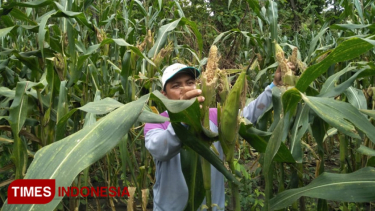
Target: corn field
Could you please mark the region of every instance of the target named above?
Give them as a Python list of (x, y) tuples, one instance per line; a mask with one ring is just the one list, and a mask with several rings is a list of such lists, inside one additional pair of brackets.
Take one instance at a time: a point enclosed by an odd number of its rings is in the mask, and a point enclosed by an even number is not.
[[(155, 182), (155, 165), (152, 157), (145, 147), (144, 124), (170, 121), (183, 146), (182, 166), (189, 192), (189, 198), (185, 210), (197, 210), (205, 196), (208, 210), (216, 206), (210, 202), (211, 190), (204, 178), (211, 164), (225, 176), (226, 210), (375, 210), (375, 39), (375, 1), (369, 0), (313, 1), (225, 0), (142, 0), (107, 1), (97, 0), (32, 0), (0, 0), (0, 210), (153, 210), (152, 186)], [(128, 187), (130, 197), (85, 198), (81, 197), (58, 197), (46, 204), (7, 204), (8, 185), (18, 179), (55, 179), (57, 187), (92, 187), (101, 186)], [(201, 110), (197, 100), (170, 101), (161, 94), (163, 69), (176, 61), (202, 70), (202, 75), (198, 83), (206, 99)], [(272, 88), (272, 104), (253, 124), (240, 116), (242, 107), (254, 100), (272, 81), (277, 66), (282, 70), (283, 86)], [(207, 112), (210, 108), (218, 108), (219, 133), (209, 131)], [(221, 160), (211, 145), (219, 140), (224, 150), (225, 159)], [(293, 71), (287, 67), (289, 61), (296, 67)], [(168, 110), (169, 118), (158, 115)], [(181, 122), (188, 124), (189, 128), (182, 126)]]

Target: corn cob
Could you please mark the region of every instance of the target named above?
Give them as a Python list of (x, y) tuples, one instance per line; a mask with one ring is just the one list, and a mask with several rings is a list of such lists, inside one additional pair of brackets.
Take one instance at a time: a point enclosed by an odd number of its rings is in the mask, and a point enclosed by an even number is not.
[(218, 60), (219, 60), (217, 47), (214, 45), (210, 48), (209, 57), (207, 63), (206, 71), (202, 73), (201, 79), (202, 89), (202, 94), (205, 98), (205, 100), (202, 105), (201, 115), (201, 119), (203, 126), (207, 129), (209, 129), (209, 109), (215, 101), (216, 91), (216, 87), (218, 79), (217, 75), (218, 67)]

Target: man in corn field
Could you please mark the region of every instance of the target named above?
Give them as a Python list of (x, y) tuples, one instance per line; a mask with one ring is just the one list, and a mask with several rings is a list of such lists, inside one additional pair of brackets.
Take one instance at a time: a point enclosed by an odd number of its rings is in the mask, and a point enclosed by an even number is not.
[[(159, 124), (155, 124), (147, 123), (144, 128), (145, 142), (146, 147), (153, 156), (156, 167), (156, 181), (153, 188), (154, 198), (154, 210), (165, 210), (178, 211), (183, 210), (187, 203), (188, 199), (188, 189), (181, 169), (180, 156), (181, 143), (169, 121)], [(181, 64), (176, 63), (167, 67), (162, 75), (163, 94), (170, 99), (177, 100), (186, 100), (196, 98), (201, 103), (205, 100), (200, 89), (196, 89), (196, 79), (201, 75), (198, 69)], [(275, 86), (281, 84), (280, 68), (278, 68), (275, 74), (273, 82), (253, 101), (248, 105), (244, 107), (242, 116), (254, 123), (270, 104), (272, 99), (272, 93), (271, 89)], [(215, 167), (211, 166), (212, 204), (216, 204), (221, 210), (224, 210), (225, 200), (224, 177)], [(214, 132), (218, 133), (217, 112), (216, 108), (209, 109), (210, 125), (210, 129)], [(223, 160), (223, 149), (217, 140), (214, 144), (220, 155)], [(163, 111), (162, 116), (168, 117), (168, 113)], [(212, 210), (218, 210), (215, 206)]]

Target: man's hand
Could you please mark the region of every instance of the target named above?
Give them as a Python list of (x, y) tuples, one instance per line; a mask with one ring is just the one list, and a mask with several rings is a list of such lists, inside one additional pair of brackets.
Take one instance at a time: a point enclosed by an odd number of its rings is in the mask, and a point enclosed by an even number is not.
[[(188, 100), (197, 97), (199, 103), (200, 103), (204, 102), (205, 98), (203, 96), (199, 96), (202, 94), (202, 90), (193, 88), (194, 87), (181, 87), (180, 100)], [(201, 104), (200, 107), (202, 107)]]
[[(279, 86), (283, 85), (282, 82), (281, 73), (281, 69), (279, 65), (275, 73), (273, 83), (275, 84), (273, 85)], [(290, 62), (287, 63), (287, 64), (290, 70), (291, 69), (293, 72), (294, 73), (296, 68), (294, 64)]]

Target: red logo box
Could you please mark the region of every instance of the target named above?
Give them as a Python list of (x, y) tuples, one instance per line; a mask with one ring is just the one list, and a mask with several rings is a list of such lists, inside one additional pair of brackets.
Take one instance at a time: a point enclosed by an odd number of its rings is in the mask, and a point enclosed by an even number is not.
[(9, 185), (8, 190), (8, 199), (7, 203), (10, 204), (46, 204), (52, 201), (55, 195), (55, 179), (19, 179), (14, 181)]

